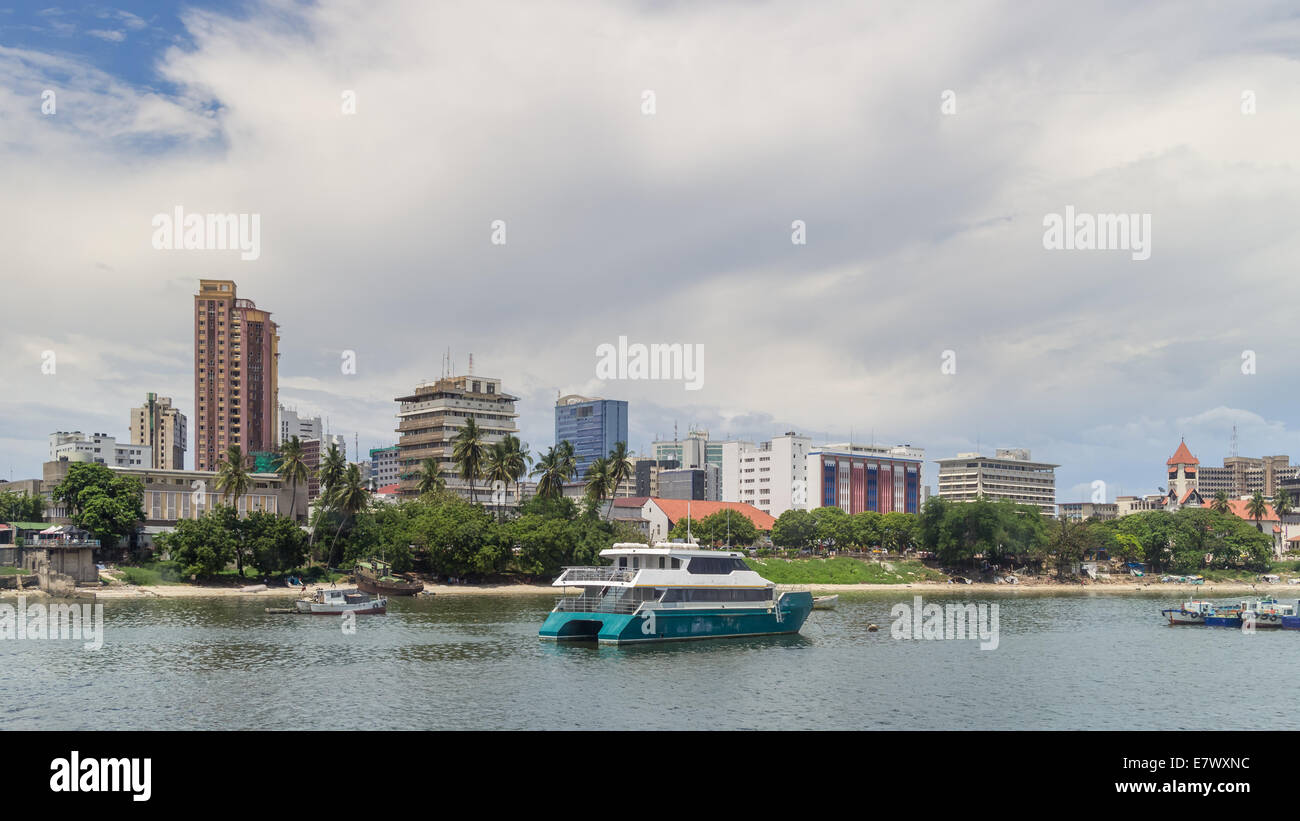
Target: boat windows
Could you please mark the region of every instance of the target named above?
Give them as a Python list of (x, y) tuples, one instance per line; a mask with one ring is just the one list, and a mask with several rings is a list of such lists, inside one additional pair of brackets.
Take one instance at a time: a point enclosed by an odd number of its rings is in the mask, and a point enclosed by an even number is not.
[(671, 565), (672, 569), (680, 569), (680, 560), (675, 557), (671, 559)]
[(729, 557), (692, 557), (687, 567), (688, 573), (695, 574), (725, 575), (736, 571), (749, 569), (742, 559)]
[(622, 569), (627, 569), (627, 556), (619, 556), (618, 567)]
[(663, 598), (662, 602), (730, 602), (767, 601), (771, 599), (772, 593), (772, 588), (734, 588), (728, 589), (706, 588), (669, 588)]
[(665, 569), (665, 557), (660, 556), (658, 560), (658, 569)]

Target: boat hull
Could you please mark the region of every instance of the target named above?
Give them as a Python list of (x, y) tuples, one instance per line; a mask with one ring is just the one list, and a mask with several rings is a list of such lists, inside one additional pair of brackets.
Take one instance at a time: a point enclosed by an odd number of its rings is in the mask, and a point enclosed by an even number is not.
[(596, 641), (600, 643), (621, 645), (658, 642), (791, 634), (800, 630), (812, 608), (811, 593), (787, 593), (781, 600), (778, 611), (765, 608), (712, 608), (702, 607), (654, 610), (652, 618), (646, 611), (633, 615), (592, 612), (555, 611), (550, 614), (539, 631), (539, 638), (560, 641)]
[(1207, 626), (1224, 627), (1231, 627), (1238, 628), (1242, 626), (1243, 620), (1240, 615), (1210, 615), (1205, 618), (1205, 623)]
[(1206, 620), (1205, 614), (1201, 613), (1175, 609), (1168, 609), (1161, 612), (1167, 616), (1171, 625), (1206, 625)]
[(382, 582), (357, 573), (356, 578), (356, 584), (359, 589), (367, 593), (400, 596), (413, 596), (423, 591), (424, 585), (420, 582), (410, 582), (390, 583)]

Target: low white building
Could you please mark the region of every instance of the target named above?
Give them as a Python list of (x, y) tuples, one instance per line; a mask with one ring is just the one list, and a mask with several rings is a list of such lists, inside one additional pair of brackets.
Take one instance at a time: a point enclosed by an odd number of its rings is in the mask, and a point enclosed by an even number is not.
[(84, 434), (79, 431), (50, 433), (50, 461), (60, 461), (94, 463), (117, 467), (151, 468), (153, 464), (153, 450), (150, 446), (138, 444), (119, 444), (115, 437), (100, 433)]

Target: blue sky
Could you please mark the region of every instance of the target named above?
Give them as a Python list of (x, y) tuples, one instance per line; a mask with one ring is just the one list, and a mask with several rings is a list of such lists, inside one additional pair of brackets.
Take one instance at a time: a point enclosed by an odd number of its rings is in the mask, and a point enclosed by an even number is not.
[[(1085, 500), (1095, 479), (1115, 493), (1153, 492), (1181, 435), (1201, 460), (1218, 464), (1237, 425), (1242, 455), (1300, 454), (1294, 411), (1300, 394), (1293, 340), (1300, 114), (1299, 23), (1287, 4), (910, 4), (808, 3), (795, 18), (779, 3), (680, 4), (252, 0), (236, 3), (0, 7), (0, 241), (4, 241), (0, 333), (0, 473), (38, 476), (52, 429), (126, 433), (126, 412), (149, 391), (171, 396), (192, 416), (191, 302), (199, 277), (229, 278), (281, 323), (283, 403), (323, 415), (364, 449), (393, 441), (393, 398), (439, 373), (445, 349), (520, 396), (521, 434), (536, 452), (551, 444), (554, 397), (574, 392), (629, 400), (633, 449), (694, 423), (719, 437), (764, 438), (794, 429), (821, 439), (913, 443), (934, 459), (981, 447), (1031, 447), (1035, 458), (1058, 463), (1059, 499)], [(180, 205), (190, 212), (260, 214), (263, 253), (253, 262), (223, 250), (168, 251), (151, 248), (151, 219)], [(596, 349), (625, 335), (633, 342), (702, 344), (706, 352), (705, 384), (598, 380)], [(1139, 262), (1126, 251), (1044, 249), (1043, 219), (1070, 206), (1082, 213), (1150, 215), (1153, 253)], [(497, 219), (509, 227), (506, 245), (489, 240)], [(357, 353), (357, 373), (339, 371), (343, 352)], [(57, 373), (41, 373), (44, 352), (57, 353)], [(43, 92), (56, 93), (57, 113), (42, 113)], [(791, 243), (794, 221), (806, 225), (806, 244)], [(956, 372), (942, 371), (945, 350), (955, 352)]]

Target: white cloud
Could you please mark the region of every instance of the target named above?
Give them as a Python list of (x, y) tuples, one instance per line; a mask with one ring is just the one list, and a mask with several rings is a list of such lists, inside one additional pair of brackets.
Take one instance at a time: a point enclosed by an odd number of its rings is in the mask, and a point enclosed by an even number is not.
[[(694, 420), (720, 433), (741, 425), (845, 434), (850, 430), (926, 446), (934, 457), (975, 447), (1022, 445), (1063, 466), (1061, 485), (1155, 485), (1184, 419), (1224, 405), (1280, 420), (1297, 399), (1289, 353), (1297, 186), (1293, 135), (1300, 132), (1300, 69), (1267, 42), (1286, 42), (1296, 26), (1267, 7), (1051, 9), (1002, 4), (897, 9), (885, 15), (853, 3), (815, 5), (794, 17), (780, 7), (737, 3), (646, 8), (582, 3), (276, 3), (254, 4), (240, 20), (193, 8), (184, 17), (195, 48), (167, 50), (158, 66), (178, 97), (134, 87), (67, 58), (0, 47), (0, 142), (0, 162), (14, 177), (0, 203), (6, 251), (5, 301), (41, 309), (10, 312), (0, 343), (21, 353), (0, 367), (23, 399), (5, 406), (11, 429), (75, 425), (46, 418), (61, 402), (19, 341), (39, 337), (64, 348), (182, 346), (162, 363), (114, 361), (79, 385), (108, 418), (125, 418), (125, 399), (147, 390), (189, 397), (190, 300), (198, 277), (228, 277), (282, 324), (282, 391), (380, 444), (393, 438), (392, 399), (434, 374), (446, 346), (523, 397), (520, 419), (535, 451), (549, 443), (556, 390), (630, 399), (635, 443)], [(149, 217), (182, 204), (187, 211), (261, 213), (263, 256), (254, 264), (220, 252), (158, 252), (149, 247)], [(1070, 204), (1089, 211), (1152, 214), (1153, 258), (1042, 250), (1042, 216)], [(594, 348), (618, 338), (706, 345), (705, 389), (688, 395), (678, 383), (596, 382)], [(1262, 425), (1254, 449), (1283, 453), (1286, 428)], [(1226, 451), (1228, 433), (1206, 420), (1195, 448)], [(340, 349), (358, 351), (358, 375), (339, 374)], [(41, 116), (39, 93), (58, 90), (59, 115)], [(509, 245), (489, 244), (489, 223), (507, 220)], [(939, 91), (956, 90), (957, 115), (939, 114)], [(1258, 351), (1259, 374), (1240, 374), (1240, 352)], [(790, 245), (791, 220), (807, 222), (808, 245)], [(1257, 90), (1258, 113), (1239, 113), (1243, 88)], [(940, 353), (957, 351), (957, 374), (940, 373)], [(657, 114), (641, 114), (642, 90), (656, 91)], [(342, 91), (356, 91), (357, 114), (340, 113)]]

